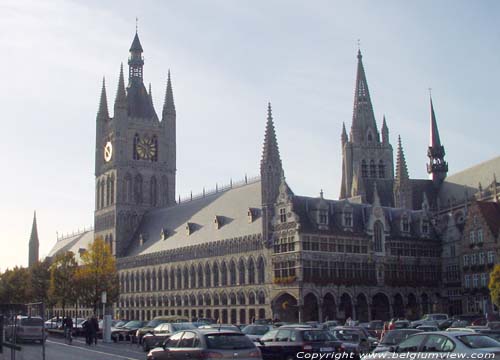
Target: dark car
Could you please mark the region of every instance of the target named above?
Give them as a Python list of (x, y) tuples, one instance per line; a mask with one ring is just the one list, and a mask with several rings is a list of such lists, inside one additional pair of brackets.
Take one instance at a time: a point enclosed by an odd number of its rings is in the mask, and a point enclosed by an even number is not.
[[(344, 326), (340, 327), (337, 327), (333, 329), (330, 329), (330, 331), (339, 330), (354, 330), (360, 332), (359, 343), (361, 351), (362, 352), (364, 353), (369, 350), (373, 350), (378, 344), (378, 338), (374, 336), (370, 332), (369, 330), (363, 327), (359, 326)], [(364, 345), (365, 341), (368, 345), (368, 350), (366, 350)]]
[(143, 336), (142, 341), (142, 347), (144, 351), (148, 351), (153, 348), (160, 346), (166, 340), (174, 333), (181, 330), (194, 329), (198, 327), (193, 323), (162, 323), (153, 329), (153, 333), (148, 333)]
[(262, 359), (261, 353), (255, 344), (246, 336), (240, 332), (212, 329), (193, 329), (180, 331), (174, 334), (164, 343), (163, 347), (158, 347), (151, 350), (147, 356), (147, 360), (168, 360), (203, 359), (222, 358), (234, 360), (257, 360)]
[(125, 324), (123, 327), (115, 329), (112, 330), (111, 337), (114, 342), (121, 341), (131, 341), (134, 337), (136, 332), (139, 328), (143, 327), (145, 323), (144, 321), (136, 320), (132, 320)]
[(389, 351), (390, 347), (396, 346), (404, 340), (410, 336), (417, 333), (422, 332), (422, 330), (414, 329), (397, 329), (388, 331), (380, 341), (377, 347), (372, 351), (375, 353)]
[(260, 349), (264, 360), (294, 360), (299, 352), (310, 353), (333, 353), (342, 351), (342, 342), (337, 340), (328, 330), (299, 327), (279, 327), (281, 328), (271, 330), (260, 338)]
[(350, 327), (338, 327), (330, 331), (338, 340), (342, 342), (343, 346), (348, 346), (354, 349), (354, 352), (360, 354), (364, 354), (368, 353), (371, 349), (370, 343), (368, 339), (364, 333), (360, 330), (356, 328)]

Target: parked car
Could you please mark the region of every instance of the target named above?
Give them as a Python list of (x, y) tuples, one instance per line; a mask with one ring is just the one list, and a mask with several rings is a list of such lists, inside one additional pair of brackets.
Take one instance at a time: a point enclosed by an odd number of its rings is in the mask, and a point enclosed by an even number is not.
[(354, 352), (358, 354), (364, 354), (368, 353), (371, 349), (368, 339), (363, 332), (358, 329), (350, 327), (338, 327), (330, 331), (338, 341), (339, 340), (343, 345), (355, 349)]
[(482, 330), (477, 330), (477, 333), (488, 336), (498, 341), (500, 341), (500, 330), (496, 329), (486, 329)]
[(299, 352), (310, 353), (332, 353), (345, 351), (354, 353), (356, 349), (349, 344), (345, 344), (334, 336), (329, 330), (319, 329), (284, 326), (277, 329), (271, 330), (261, 337), (259, 346), (264, 360), (294, 360)]
[(240, 328), (238, 326), (230, 324), (210, 324), (208, 325), (203, 325), (198, 328), (203, 329), (214, 329), (229, 330), (237, 332), (241, 332)]
[(438, 327), (441, 326), (439, 325), (449, 319), (447, 314), (426, 314), (419, 320), (418, 320), (411, 322), (411, 327), (416, 328), (417, 326), (424, 325), (425, 322), (434, 321), (436, 322)]
[(139, 344), (142, 344), (142, 337), (147, 333), (152, 333), (155, 327), (163, 323), (170, 322), (187, 322), (190, 320), (187, 318), (182, 316), (178, 316), (172, 315), (174, 316), (158, 316), (136, 331), (135, 338)]
[(390, 348), (388, 352), (370, 354), (365, 356), (362, 360), (410, 358), (408, 353), (411, 353), (411, 359), (418, 359), (443, 358), (448, 353), (463, 354), (461, 359), (484, 358), (479, 354), (489, 353), (500, 354), (500, 342), (484, 335), (467, 332), (437, 331), (439, 332), (424, 332), (413, 335), (409, 337), (398, 345)]
[(144, 326), (145, 322), (144, 321), (136, 320), (132, 320), (134, 321), (130, 321), (120, 328), (112, 330), (111, 335), (111, 337), (114, 342), (121, 341), (131, 341), (135, 336), (136, 331), (140, 328)]
[(148, 351), (153, 348), (161, 345), (166, 340), (174, 333), (181, 330), (194, 329), (198, 327), (193, 323), (162, 323), (153, 329), (153, 332), (145, 334), (142, 339), (142, 347), (144, 351)]
[(390, 347), (393, 347), (398, 345), (407, 338), (412, 335), (422, 332), (421, 330), (413, 329), (394, 329), (396, 330), (391, 330), (386, 333), (380, 341), (377, 347), (372, 352), (376, 353), (389, 351)]
[(244, 334), (248, 336), (252, 341), (259, 341), (261, 337), (269, 331), (275, 327), (272, 325), (266, 325), (250, 324), (252, 325), (248, 325), (241, 330)]
[(44, 331), (44, 323), (41, 317), (17, 316), (14, 322), (6, 326), (5, 338), (12, 342), (15, 340), (16, 342), (29, 341), (38, 341), (42, 342), (46, 340), (47, 336), (47, 332)]
[(62, 318), (58, 317), (54, 317), (50, 319), (46, 321), (45, 321), (44, 325), (46, 329), (57, 329), (62, 326)]
[(432, 325), (419, 325), (421, 326), (417, 326), (416, 329), (423, 331), (429, 332), (433, 331), (437, 331), (441, 330), (436, 326)]
[(369, 330), (363, 327), (357, 326), (342, 326), (344, 327), (340, 327), (334, 328), (334, 330), (341, 329), (349, 330), (348, 329), (359, 331), (361, 333), (360, 340), (360, 341), (364, 341), (365, 340), (368, 342), (369, 346), (369, 350), (371, 350), (375, 348), (378, 344), (378, 338), (374, 337), (370, 332)]
[(164, 343), (163, 347), (157, 347), (151, 350), (147, 356), (147, 360), (178, 360), (190, 358), (196, 359), (225, 358), (233, 360), (255, 360), (262, 359), (260, 350), (257, 347), (247, 336), (240, 332), (212, 329), (198, 329), (186, 330), (175, 333)]

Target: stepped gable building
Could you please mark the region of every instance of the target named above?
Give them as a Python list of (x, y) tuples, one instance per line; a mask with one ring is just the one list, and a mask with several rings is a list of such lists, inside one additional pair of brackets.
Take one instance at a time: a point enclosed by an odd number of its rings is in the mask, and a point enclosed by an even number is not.
[(110, 245), (118, 260), (120, 296), (115, 308), (117, 317), (147, 319), (158, 315), (177, 314), (193, 318), (206, 317), (233, 323), (247, 323), (257, 318), (278, 318), (284, 321), (298, 321), (355, 318), (364, 321), (406, 316), (412, 318), (429, 311), (452, 311), (453, 295), (458, 283), (444, 280), (450, 266), (459, 266), (461, 238), (469, 201), (478, 194), (477, 179), (484, 183), (496, 171), (500, 171), (500, 157), (448, 178), (444, 147), (440, 140), (434, 108), (431, 100), (431, 137), (428, 149), (430, 180), (410, 179), (401, 140), (398, 139), (395, 167), (386, 119), (378, 132), (361, 55), (359, 51), (353, 117), (350, 134), (342, 127), (342, 180), (339, 200), (324, 199), (322, 190), (317, 197), (297, 196), (287, 184), (279, 150), (271, 105), (268, 105), (259, 177), (219, 188), (188, 199), (175, 201), (176, 167), (176, 117), (171, 78), (169, 72), (161, 120), (156, 114), (151, 96), (144, 85), (142, 47), (136, 32), (130, 51), (128, 81), (126, 88), (122, 66), (112, 118), (109, 113), (104, 81), (96, 123), (96, 193), (95, 230), (60, 239), (50, 254), (70, 250), (81, 253), (94, 236), (102, 236)]

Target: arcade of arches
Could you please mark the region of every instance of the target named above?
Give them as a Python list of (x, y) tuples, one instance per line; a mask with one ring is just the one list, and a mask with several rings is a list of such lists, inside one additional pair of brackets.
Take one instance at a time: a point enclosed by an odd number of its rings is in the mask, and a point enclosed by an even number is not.
[(305, 294), (302, 305), (300, 305), (295, 297), (287, 292), (281, 294), (275, 297), (272, 302), (272, 312), (274, 317), (282, 321), (314, 321), (343, 320), (349, 318), (363, 322), (374, 320), (389, 320), (394, 317), (411, 319), (417, 319), (423, 314), (432, 312), (435, 304), (426, 292), (416, 293), (410, 292), (406, 293), (400, 292), (389, 293), (385, 292), (375, 292), (370, 296), (362, 292), (354, 295), (346, 291), (338, 294), (326, 292), (322, 297), (312, 291)]

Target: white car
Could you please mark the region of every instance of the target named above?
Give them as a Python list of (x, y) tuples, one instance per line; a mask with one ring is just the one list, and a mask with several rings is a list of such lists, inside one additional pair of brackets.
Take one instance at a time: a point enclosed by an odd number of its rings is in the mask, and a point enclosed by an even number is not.
[(46, 329), (57, 329), (62, 326), (62, 318), (54, 317), (44, 322), (44, 325)]

